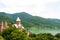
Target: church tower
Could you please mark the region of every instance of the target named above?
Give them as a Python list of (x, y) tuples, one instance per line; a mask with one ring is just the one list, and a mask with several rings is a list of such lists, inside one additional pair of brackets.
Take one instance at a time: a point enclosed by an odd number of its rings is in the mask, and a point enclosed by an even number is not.
[(20, 30), (24, 29), (24, 28), (21, 23), (21, 21), (19, 17), (17, 17), (16, 22), (16, 24), (14, 24), (16, 28), (19, 28)]
[(16, 21), (17, 26), (18, 25), (21, 24), (21, 21), (19, 17), (18, 17)]

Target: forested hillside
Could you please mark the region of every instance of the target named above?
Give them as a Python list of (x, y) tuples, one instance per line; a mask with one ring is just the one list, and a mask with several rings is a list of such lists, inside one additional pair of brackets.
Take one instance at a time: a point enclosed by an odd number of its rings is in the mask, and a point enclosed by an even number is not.
[(25, 12), (22, 12), (13, 14), (9, 14), (2, 12), (0, 12), (0, 20), (6, 21), (5, 20), (9, 22), (7, 23), (13, 23), (11, 22), (15, 23), (16, 18), (19, 16), (22, 22), (22, 24), (26, 29), (37, 30), (42, 29), (51, 30), (49, 29), (53, 30), (54, 29), (55, 30), (60, 29), (60, 20), (59, 19), (55, 19), (47, 18), (49, 19), (45, 18), (36, 16), (33, 16)]

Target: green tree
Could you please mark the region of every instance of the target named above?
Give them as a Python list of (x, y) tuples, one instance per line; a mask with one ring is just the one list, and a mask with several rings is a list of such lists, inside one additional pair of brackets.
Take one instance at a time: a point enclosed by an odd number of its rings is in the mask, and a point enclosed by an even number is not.
[(60, 33), (59, 33), (55, 35), (55, 37), (60, 38)]
[(24, 29), (23, 31), (22, 31), (16, 28), (14, 28), (10, 27), (6, 29), (2, 32), (2, 36), (3, 36), (5, 40), (30, 40), (32, 39), (28, 36), (27, 35)]
[(38, 34), (36, 38), (34, 39), (37, 40), (54, 40), (54, 37), (50, 34)]
[(11, 36), (11, 39), (9, 40), (27, 40), (28, 37), (27, 36), (24, 32), (17, 30), (16, 30), (12, 32), (10, 36)]
[(6, 39), (4, 40), (9, 40), (10, 38), (11, 31), (12, 33), (13, 31), (18, 29), (10, 27), (6, 29), (2, 32), (2, 36)]

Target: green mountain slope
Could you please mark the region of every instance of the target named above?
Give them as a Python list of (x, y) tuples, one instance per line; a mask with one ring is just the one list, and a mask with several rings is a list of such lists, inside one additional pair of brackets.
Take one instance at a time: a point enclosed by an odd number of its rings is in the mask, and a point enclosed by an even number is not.
[(13, 14), (9, 14), (2, 12), (0, 12), (0, 20), (7, 20), (9, 22), (14, 22), (15, 23), (16, 18), (19, 16), (22, 22), (22, 25), (26, 28), (35, 30), (34, 29), (38, 30), (36, 29), (44, 29), (48, 30), (53, 29), (60, 29), (60, 20), (58, 19), (49, 19), (51, 18), (48, 19), (36, 16), (33, 16), (25, 12), (17, 13)]
[(12, 18), (9, 17), (8, 14), (4, 13), (5, 12), (0, 12), (0, 21), (5, 21), (12, 22), (13, 21)]

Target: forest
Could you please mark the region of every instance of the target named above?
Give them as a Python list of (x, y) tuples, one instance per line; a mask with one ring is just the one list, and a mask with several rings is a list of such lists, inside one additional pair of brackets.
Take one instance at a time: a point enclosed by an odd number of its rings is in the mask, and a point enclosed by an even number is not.
[(55, 35), (49, 34), (51, 33), (45, 33), (35, 34), (31, 33), (30, 35), (27, 35), (26, 30), (22, 30), (22, 31), (14, 27), (8, 27), (10, 28), (6, 28), (3, 32), (0, 32), (0, 40), (60, 40), (60, 33), (59, 33)]
[[(43, 17), (33, 16), (25, 12), (21, 12), (21, 13), (9, 14), (4, 12), (0, 12), (0, 22), (2, 20), (2, 21), (7, 21), (8, 22), (9, 28), (6, 28), (3, 32), (0, 32), (0, 40), (60, 40), (60, 19), (44, 18)], [(21, 20), (21, 23), (25, 28), (23, 31), (19, 31), (19, 29), (16, 28), (12, 28), (11, 23), (15, 23), (16, 19), (19, 16)], [(28, 36), (26, 32), (27, 29), (32, 33)], [(52, 31), (52, 34), (49, 32)], [(56, 31), (52, 31), (52, 30), (56, 30)], [(57, 32), (57, 30), (59, 31)], [(56, 33), (55, 35), (54, 33)], [(53, 33), (53, 32), (55, 32)], [(49, 31), (48, 30), (49, 30)], [(48, 32), (47, 32), (48, 31)], [(56, 33), (57, 32), (57, 33)], [(53, 34), (54, 34), (54, 35)]]

